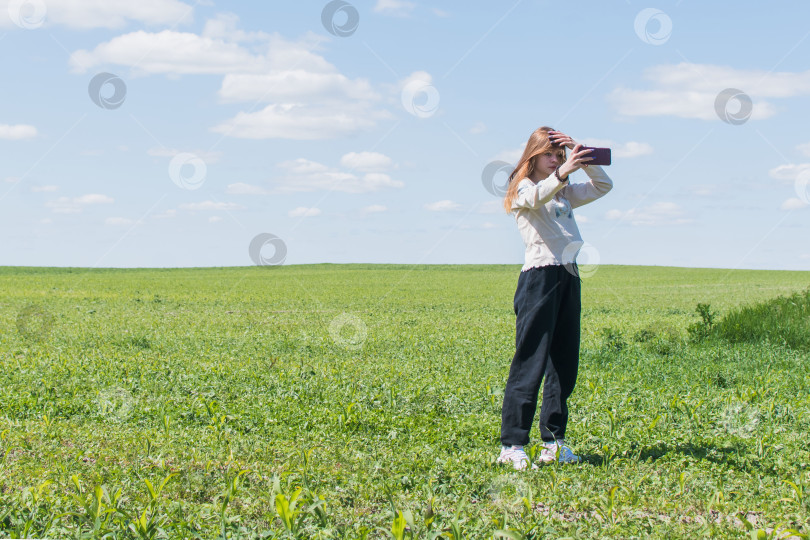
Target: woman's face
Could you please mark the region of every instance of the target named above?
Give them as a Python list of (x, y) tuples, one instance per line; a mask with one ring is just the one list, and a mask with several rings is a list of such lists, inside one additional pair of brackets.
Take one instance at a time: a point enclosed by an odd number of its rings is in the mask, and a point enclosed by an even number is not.
[(538, 177), (542, 179), (547, 177), (553, 174), (556, 168), (560, 166), (564, 161), (564, 150), (560, 148), (558, 149), (552, 149), (546, 152), (537, 155), (534, 159), (534, 167)]

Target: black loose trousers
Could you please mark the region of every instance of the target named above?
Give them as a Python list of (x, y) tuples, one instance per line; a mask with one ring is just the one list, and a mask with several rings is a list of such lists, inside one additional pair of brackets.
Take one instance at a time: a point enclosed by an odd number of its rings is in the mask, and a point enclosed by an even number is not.
[(539, 424), (542, 441), (550, 442), (564, 437), (568, 418), (567, 400), (575, 386), (579, 360), (581, 300), (581, 283), (576, 265), (536, 267), (520, 273), (514, 300), (516, 319), (516, 349), (505, 390), (502, 411), (501, 443), (505, 446), (527, 444), (536, 411), (540, 386), (545, 376)]

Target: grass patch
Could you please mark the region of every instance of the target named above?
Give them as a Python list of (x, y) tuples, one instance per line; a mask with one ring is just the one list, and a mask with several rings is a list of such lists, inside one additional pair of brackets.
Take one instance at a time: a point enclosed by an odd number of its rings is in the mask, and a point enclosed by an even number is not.
[(569, 404), (571, 419), (567, 436), (585, 462), (571, 467), (550, 466), (520, 474), (497, 465), (501, 401), (514, 345), (513, 296), (520, 266), (313, 265), (309, 266), (152, 270), (0, 268), (0, 538), (436, 538), (735, 538), (810, 528), (810, 447), (810, 368), (805, 351), (787, 348), (777, 339), (730, 343), (719, 339), (687, 340), (697, 302), (713, 306), (698, 314), (704, 326), (715, 328), (741, 304), (790, 295), (807, 287), (809, 273), (604, 266), (584, 281), (580, 377)]
[(781, 296), (756, 304), (733, 309), (714, 326), (714, 332), (724, 339), (733, 343), (762, 343), (766, 342), (783, 345), (797, 350), (810, 351), (810, 288), (802, 292), (798, 292), (788, 296)]

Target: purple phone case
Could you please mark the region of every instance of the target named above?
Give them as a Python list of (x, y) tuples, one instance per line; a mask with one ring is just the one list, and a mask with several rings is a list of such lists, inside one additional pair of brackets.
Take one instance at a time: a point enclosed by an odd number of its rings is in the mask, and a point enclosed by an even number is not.
[(593, 151), (586, 155), (593, 158), (592, 160), (587, 162), (587, 164), (592, 165), (611, 165), (611, 148), (603, 148), (591, 147), (583, 146), (582, 149), (590, 149)]

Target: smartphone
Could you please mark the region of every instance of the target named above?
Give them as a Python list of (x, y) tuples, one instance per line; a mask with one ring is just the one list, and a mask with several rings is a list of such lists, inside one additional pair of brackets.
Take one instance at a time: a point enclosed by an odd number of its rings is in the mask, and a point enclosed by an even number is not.
[(585, 156), (593, 158), (591, 161), (583, 162), (589, 165), (611, 165), (611, 148), (601, 148), (582, 146), (582, 150), (587, 149), (593, 150)]

